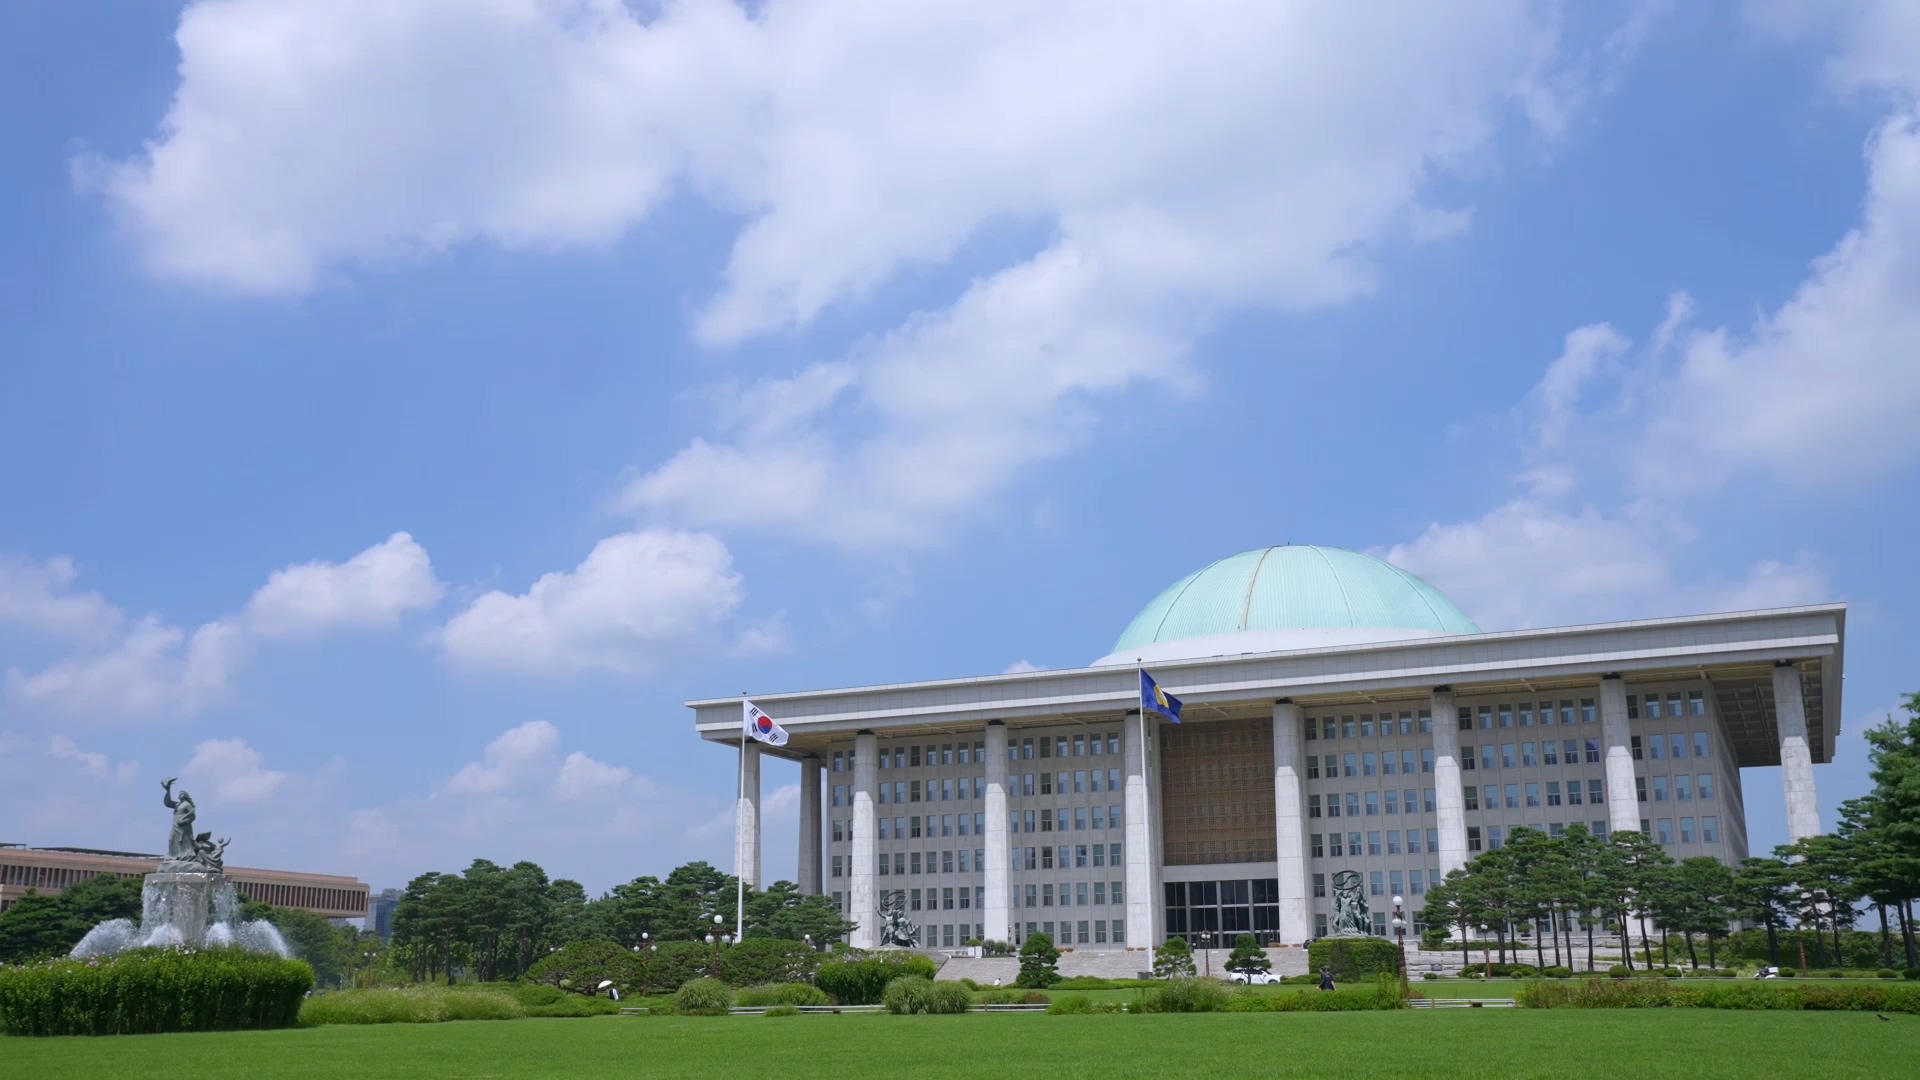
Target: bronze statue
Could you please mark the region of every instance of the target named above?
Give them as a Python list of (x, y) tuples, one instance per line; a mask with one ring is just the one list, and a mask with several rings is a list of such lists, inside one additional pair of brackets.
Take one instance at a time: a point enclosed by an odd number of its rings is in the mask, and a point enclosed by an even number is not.
[(1329, 937), (1371, 936), (1372, 932), (1370, 912), (1361, 887), (1361, 873), (1350, 870), (1335, 872), (1332, 879), (1334, 891), (1334, 912), (1329, 928)]
[(195, 840), (194, 828), (196, 808), (190, 794), (183, 789), (176, 800), (172, 789), (178, 778), (165, 778), (163, 782), (164, 806), (173, 811), (173, 821), (167, 849), (167, 861), (195, 862), (198, 850)]

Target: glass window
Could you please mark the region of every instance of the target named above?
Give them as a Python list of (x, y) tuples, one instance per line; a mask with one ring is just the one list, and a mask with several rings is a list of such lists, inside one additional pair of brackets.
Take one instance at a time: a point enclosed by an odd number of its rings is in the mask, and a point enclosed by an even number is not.
[(1395, 855), (1401, 854), (1401, 847), (1400, 842), (1401, 834), (1399, 830), (1389, 830), (1386, 834), (1386, 854)]
[(1435, 759), (1433, 750), (1430, 748), (1420, 750), (1421, 764), (1421, 772), (1424, 774), (1429, 774), (1433, 772)]
[(1464, 810), (1479, 810), (1478, 788), (1469, 785), (1463, 787), (1463, 796)]
[(1102, 867), (1106, 865), (1105, 858), (1105, 845), (1099, 844), (1094, 844), (1091, 849), (1092, 857), (1092, 865), (1096, 867)]
[(1544, 765), (1553, 766), (1559, 763), (1557, 742), (1548, 740), (1541, 743), (1542, 761)]
[(1400, 763), (1402, 775), (1411, 775), (1415, 772), (1414, 761), (1414, 751), (1410, 750), (1402, 750), (1400, 753)]
[(1672, 717), (1682, 716), (1681, 693), (1677, 691), (1667, 692), (1666, 699), (1668, 715)]
[(1324, 857), (1324, 851), (1323, 834), (1310, 834), (1310, 845), (1311, 857), (1316, 858), (1320, 858)]
[(1691, 778), (1688, 774), (1681, 773), (1673, 776), (1675, 801), (1688, 801), (1692, 799)]
[(1516, 744), (1501, 744), (1501, 763), (1503, 768), (1514, 768), (1516, 761)]
[(1395, 775), (1396, 754), (1392, 751), (1387, 751), (1380, 754), (1381, 775)]
[(1642, 737), (1637, 735), (1632, 735), (1630, 738), (1630, 753), (1633, 760), (1642, 760), (1644, 756)]
[(1644, 803), (1648, 800), (1647, 778), (1643, 776), (1638, 776), (1635, 780), (1637, 801)]
[(1102, 830), (1106, 828), (1105, 806), (1096, 805), (1091, 808), (1091, 829)]
[(1510, 809), (1520, 808), (1520, 799), (1518, 785), (1514, 784), (1505, 785), (1505, 806)]
[(1377, 774), (1376, 759), (1376, 754), (1372, 752), (1367, 752), (1362, 754), (1362, 775), (1367, 776), (1373, 776)]
[(1338, 832), (1328, 834), (1329, 851), (1330, 857), (1340, 857), (1344, 855), (1343, 834)]
[(1472, 745), (1461, 746), (1461, 766), (1463, 770), (1471, 770), (1476, 768), (1476, 756)]
[(1321, 796), (1317, 794), (1308, 794), (1308, 818), (1319, 818), (1322, 816), (1320, 800)]
[(1436, 813), (1436, 789), (1429, 787), (1422, 790), (1422, 803), (1424, 812), (1429, 813)]
[(1371, 738), (1374, 734), (1374, 722), (1371, 714), (1363, 714), (1359, 720), (1359, 736), (1363, 738)]
[(1705, 759), (1708, 755), (1709, 744), (1707, 733), (1703, 731), (1693, 732), (1694, 757)]
[(1717, 816), (1706, 816), (1701, 819), (1703, 841), (1707, 843), (1717, 843), (1719, 839)]
[(834, 854), (831, 858), (831, 869), (830, 876), (836, 878), (843, 877), (843, 856)]
[(1349, 777), (1354, 777), (1358, 775), (1357, 768), (1358, 755), (1354, 753), (1348, 753), (1343, 755), (1344, 776)]
[(1468, 826), (1466, 830), (1467, 838), (1467, 846), (1469, 851), (1482, 851), (1481, 829), (1477, 826)]
[(1694, 842), (1694, 817), (1680, 817), (1679, 822), (1679, 837), (1681, 843), (1690, 844)]
[(1663, 760), (1665, 756), (1665, 740), (1657, 734), (1648, 739), (1648, 755), (1651, 760)]
[(1637, 695), (1627, 695), (1625, 699), (1627, 718), (1631, 720), (1640, 718), (1640, 712)]
[(1495, 766), (1495, 757), (1496, 749), (1494, 744), (1486, 744), (1481, 747), (1481, 764), (1484, 769), (1493, 769)]
[(1664, 845), (1673, 843), (1673, 819), (1659, 818), (1655, 821), (1656, 833), (1655, 838), (1657, 842)]
[(1604, 801), (1604, 789), (1602, 780), (1596, 778), (1588, 780), (1588, 802), (1593, 805), (1601, 805)]
[(1599, 743), (1598, 739), (1584, 739), (1585, 758), (1587, 763), (1597, 763), (1601, 762)]
[(1418, 854), (1422, 852), (1421, 840), (1422, 836), (1419, 830), (1410, 829), (1405, 832), (1407, 854)]
[(1323, 738), (1330, 740), (1337, 737), (1337, 722), (1333, 717), (1328, 717), (1323, 719)]
[(1355, 792), (1346, 792), (1346, 800), (1347, 814), (1350, 817), (1359, 816), (1359, 794)]
[(1381, 831), (1368, 831), (1367, 836), (1367, 853), (1371, 856), (1377, 856), (1382, 854), (1382, 842)]
[(1502, 826), (1487, 826), (1487, 837), (1489, 850), (1499, 850), (1503, 845)]
[(1024, 738), (1021, 743), (1021, 758), (1030, 760), (1035, 757), (1035, 740), (1032, 738)]
[(1458, 708), (1458, 729), (1464, 731), (1472, 729), (1472, 712), (1470, 708), (1462, 706)]
[(1307, 755), (1306, 759), (1306, 774), (1308, 779), (1318, 779), (1320, 775), (1320, 760), (1318, 755)]
[(1657, 693), (1646, 695), (1645, 714), (1648, 719), (1658, 719), (1662, 717), (1662, 705), (1660, 697)]
[(1581, 784), (1579, 780), (1569, 780), (1567, 784), (1567, 800), (1569, 805), (1583, 805)]
[(1430, 711), (1426, 710), (1419, 711), (1417, 719), (1419, 732), (1424, 733), (1430, 733), (1432, 729), (1432, 720)]
[(1686, 757), (1686, 742), (1685, 735), (1678, 733), (1669, 735), (1670, 745), (1670, 756), (1674, 759), (1682, 759)]
[(1688, 693), (1688, 714), (1693, 715), (1706, 715), (1706, 706), (1703, 691), (1691, 689)]
[(1350, 716), (1342, 717), (1341, 723), (1342, 735), (1346, 738), (1351, 738), (1355, 737), (1355, 727), (1354, 718)]
[[(1426, 832), (1426, 848), (1429, 853), (1436, 853), (1438, 849), (1437, 846), (1437, 829), (1428, 829)], [(1434, 878), (1438, 880), (1437, 871)]]
[[(1384, 873), (1380, 871), (1369, 871), (1369, 890), (1371, 896), (1384, 896)], [(1376, 917), (1383, 913), (1375, 912)]]
[(1562, 805), (1561, 786), (1558, 781), (1548, 781), (1546, 785), (1546, 805), (1552, 807)]
[(1397, 815), (1399, 811), (1398, 791), (1390, 789), (1384, 792), (1384, 812), (1389, 815)]
[(1653, 800), (1660, 802), (1668, 801), (1669, 793), (1669, 782), (1667, 777), (1663, 776), (1652, 777), (1653, 785)]
[(1696, 784), (1699, 800), (1706, 801), (1713, 799), (1713, 779), (1712, 774), (1697, 774), (1696, 779)]
[(1317, 898), (1325, 898), (1327, 895), (1326, 876), (1324, 873), (1317, 873), (1313, 875), (1313, 896)]
[(1540, 785), (1536, 782), (1525, 783), (1525, 807), (1530, 808), (1537, 808), (1541, 806), (1540, 795)]
[(1409, 895), (1424, 895), (1424, 875), (1422, 869), (1414, 869), (1409, 872), (1410, 885), (1409, 890)]
[(1403, 800), (1404, 812), (1408, 814), (1417, 814), (1418, 794), (1417, 789), (1404, 789), (1403, 794)]
[(1521, 763), (1523, 767), (1532, 767), (1536, 766), (1535, 744), (1531, 742), (1521, 744)]
[(1571, 699), (1561, 699), (1559, 703), (1559, 710), (1562, 724), (1574, 724), (1576, 719), (1575, 704)]
[(1588, 723), (1597, 722), (1597, 713), (1595, 707), (1595, 700), (1591, 698), (1581, 698), (1580, 703), (1580, 715), (1582, 722)]
[(1503, 704), (1498, 707), (1498, 712), (1499, 726), (1504, 729), (1513, 728), (1513, 708), (1511, 705)]
[(1478, 710), (1478, 727), (1483, 730), (1490, 730), (1493, 726), (1492, 706), (1480, 706)]
[(1519, 722), (1521, 727), (1529, 727), (1533, 726), (1533, 710), (1531, 702), (1521, 703), (1518, 707)]
[(1348, 844), (1348, 855), (1352, 857), (1358, 857), (1361, 853), (1361, 832), (1354, 831), (1347, 834)]
[(1379, 816), (1381, 808), (1379, 792), (1371, 791), (1365, 793), (1366, 816)]

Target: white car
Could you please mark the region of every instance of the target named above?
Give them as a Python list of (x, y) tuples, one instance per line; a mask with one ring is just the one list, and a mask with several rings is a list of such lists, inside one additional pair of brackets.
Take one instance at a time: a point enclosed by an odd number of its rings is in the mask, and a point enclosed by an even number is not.
[(1246, 973), (1234, 972), (1229, 975), (1230, 981), (1244, 985), (1269, 985), (1281, 983), (1281, 977), (1271, 972), (1262, 972)]

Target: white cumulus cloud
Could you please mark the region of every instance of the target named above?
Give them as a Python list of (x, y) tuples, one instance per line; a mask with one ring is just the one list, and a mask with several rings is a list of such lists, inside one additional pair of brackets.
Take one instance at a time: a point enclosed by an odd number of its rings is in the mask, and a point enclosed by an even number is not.
[(544, 574), (523, 594), (489, 591), (447, 622), (439, 637), (447, 658), (469, 668), (540, 673), (569, 673), (592, 669), (644, 672), (678, 649), (711, 636), (741, 604), (744, 589), (725, 545), (710, 535), (662, 529), (648, 529), (604, 538), (574, 570)]
[(485, 795), (501, 793), (535, 775), (547, 771), (559, 740), (558, 729), (546, 721), (529, 721), (503, 733), (486, 745), (481, 761), (467, 763), (451, 777), (445, 788), (451, 793)]
[(445, 590), (435, 577), (426, 551), (406, 532), (397, 532), (382, 543), (369, 547), (344, 563), (314, 561), (278, 570), (252, 595), (245, 612), (247, 624), (257, 635), (270, 638), (311, 636), (342, 628), (389, 629), (407, 614), (432, 608)]
[(279, 792), (288, 778), (288, 773), (265, 768), (264, 756), (238, 737), (232, 739), (203, 741), (196, 746), (193, 755), (180, 774), (184, 786), (212, 787), (215, 802), (243, 805), (264, 802)]

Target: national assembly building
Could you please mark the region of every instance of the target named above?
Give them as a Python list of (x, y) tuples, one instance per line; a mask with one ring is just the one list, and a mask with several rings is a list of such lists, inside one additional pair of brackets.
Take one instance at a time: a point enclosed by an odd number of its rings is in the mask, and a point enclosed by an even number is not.
[[(925, 948), (954, 948), (973, 938), (1014, 942), (1039, 931), (1078, 950), (1148, 948), (1171, 936), (1252, 933), (1265, 944), (1299, 944), (1327, 934), (1334, 874), (1357, 871), (1381, 934), (1389, 896), (1404, 895), (1416, 925), (1427, 888), (1524, 825), (1553, 835), (1578, 822), (1600, 835), (1639, 829), (1679, 858), (1706, 854), (1734, 864), (1749, 853), (1742, 768), (1780, 765), (1790, 837), (1821, 831), (1811, 766), (1831, 760), (1839, 725), (1846, 606), (1837, 604), (1487, 633), (1436, 588), (1389, 563), (1348, 549), (1287, 545), (1244, 552), (1212, 563), (1166, 588), (1125, 627), (1109, 654), (1081, 668), (751, 696), (789, 735), (778, 748), (744, 737), (741, 697), (689, 701), (701, 738), (741, 747), (735, 867), (750, 885), (761, 881), (760, 764), (764, 754), (800, 763), (799, 888), (829, 895), (853, 923), (855, 947), (880, 945), (880, 904), (897, 899)], [(1178, 724), (1141, 707), (1142, 670), (1185, 704)]]

